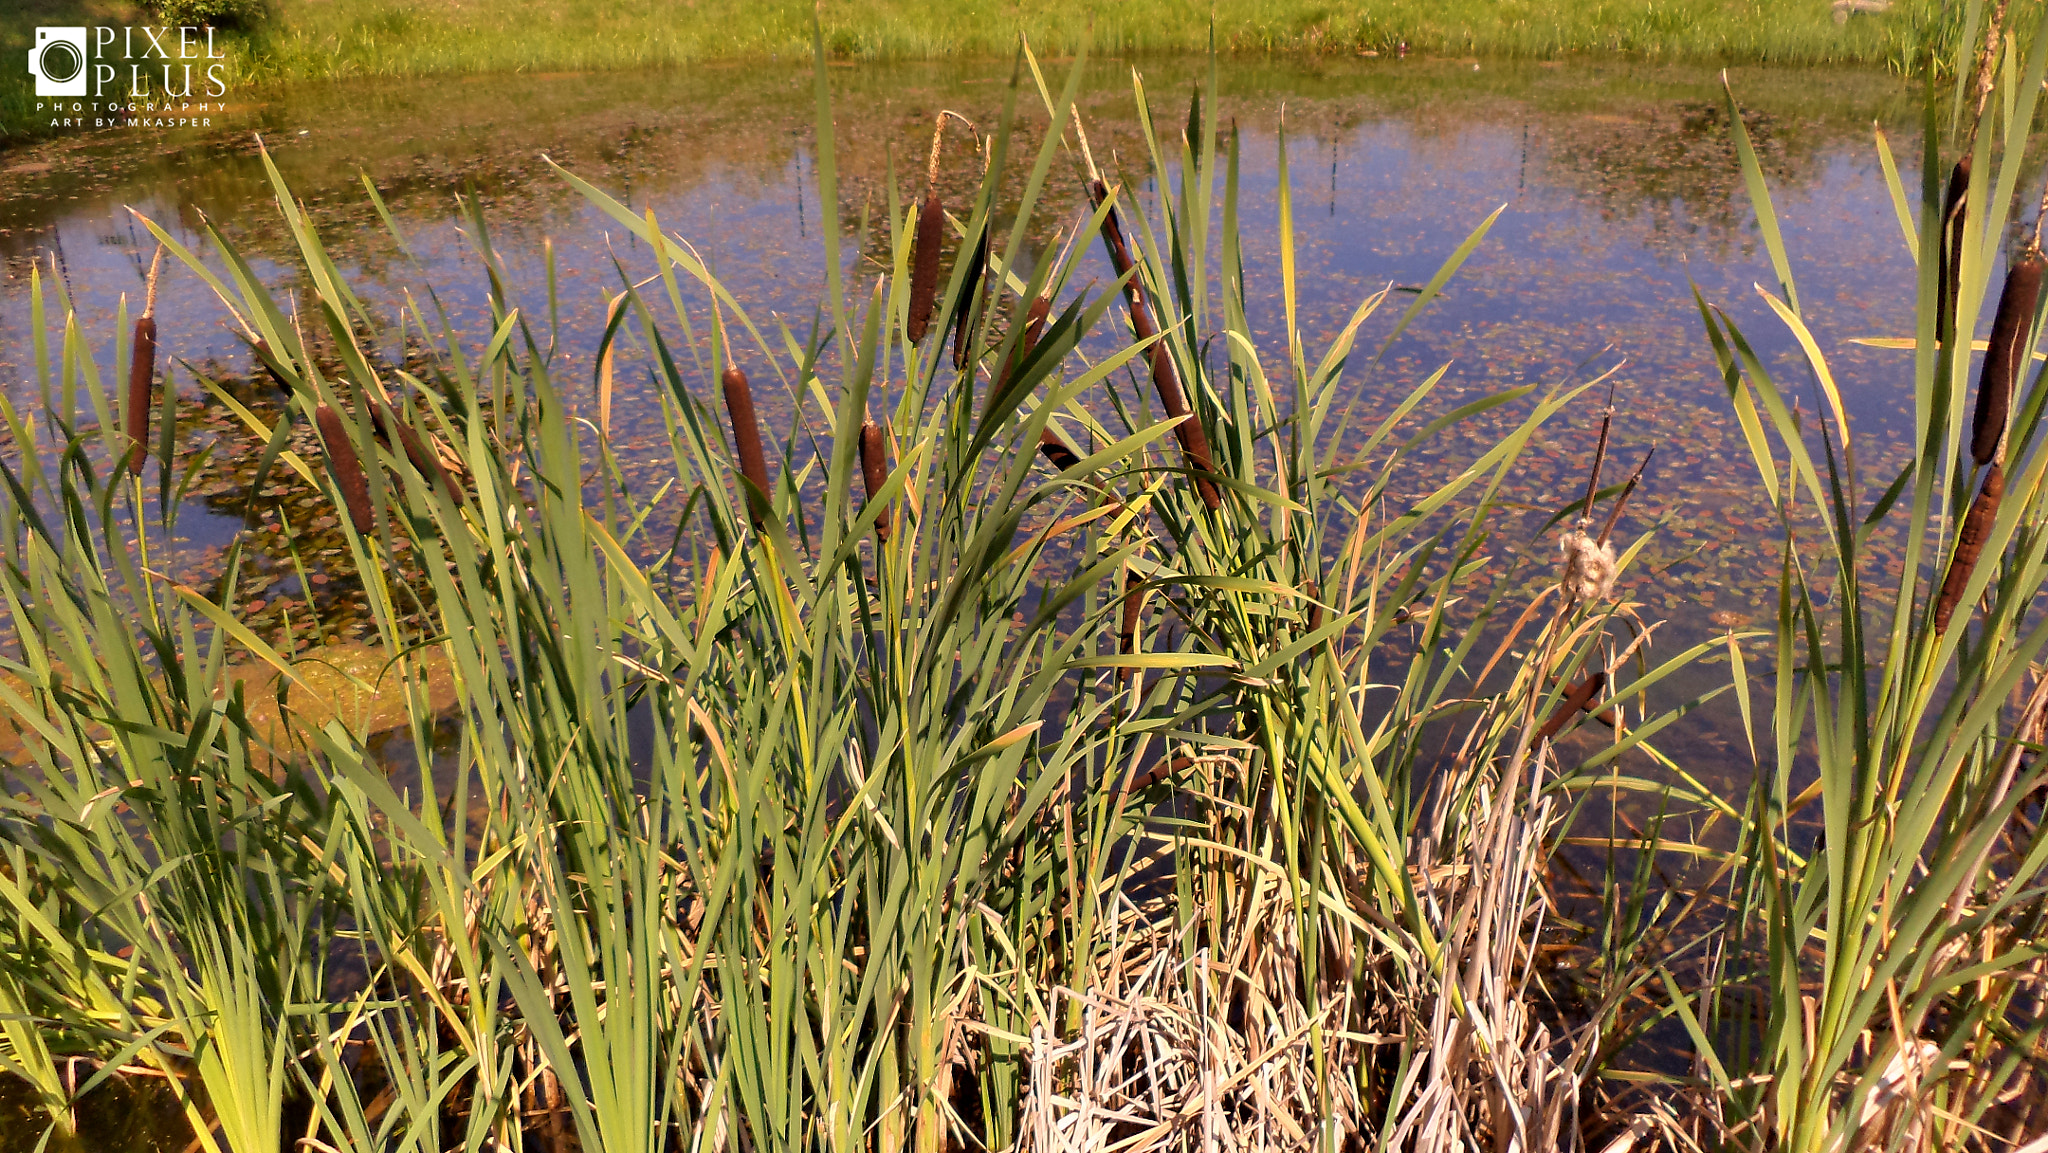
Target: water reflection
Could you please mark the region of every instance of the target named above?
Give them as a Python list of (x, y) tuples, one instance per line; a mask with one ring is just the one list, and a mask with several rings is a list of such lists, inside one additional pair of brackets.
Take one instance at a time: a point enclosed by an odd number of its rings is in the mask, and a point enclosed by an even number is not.
[[(1661, 527), (1626, 587), (1649, 611), (1695, 631), (1762, 612), (1777, 546), (1700, 333), (1689, 282), (1736, 317), (1773, 362), (1792, 370), (1791, 349), (1751, 286), (1772, 283), (1734, 162), (1717, 74), (1641, 65), (1354, 60), (1305, 64), (1225, 62), (1215, 111), (1241, 138), (1246, 277), (1270, 372), (1283, 360), (1275, 235), (1283, 129), (1297, 231), (1301, 318), (1312, 351), (1339, 327), (1360, 298), (1388, 284), (1417, 285), (1492, 211), (1502, 215), (1449, 291), (1355, 386), (1365, 411), (1449, 362), (1433, 412), (1501, 387), (1575, 379), (1617, 363), (1618, 461), (1664, 446), (1624, 532)], [(585, 388), (619, 263), (635, 278), (653, 271), (644, 247), (568, 188), (541, 158), (549, 156), (690, 240), (755, 314), (806, 331), (823, 289), (813, 75), (802, 65), (747, 65), (633, 75), (469, 78), (293, 92), (214, 135), (90, 137), (7, 154), (0, 206), (0, 384), (24, 401), (34, 371), (26, 276), (32, 259), (50, 261), (109, 366), (116, 297), (138, 298), (149, 245), (123, 206), (149, 213), (203, 253), (202, 218), (231, 239), (281, 295), (294, 289), (293, 258), (254, 139), (258, 132), (352, 281), (386, 309), (426, 287), (472, 343), (486, 336), (485, 278), (454, 201), (459, 192), (482, 206), (514, 293), (534, 316), (545, 307), (549, 251), (560, 299), (555, 378)], [(1731, 77), (1782, 214), (1810, 325), (1831, 357), (1863, 433), (1862, 465), (1879, 476), (1906, 416), (1906, 358), (1844, 340), (1906, 331), (1912, 278), (1870, 132), (1883, 125), (1916, 193), (1917, 97), (1894, 78), (1860, 71), (1747, 71)], [(1008, 62), (832, 69), (847, 271), (869, 277), (884, 254), (879, 215), (917, 191), (933, 112), (945, 106), (992, 129), (1011, 93)], [(244, 474), (227, 469), (199, 494), (217, 520), (188, 519), (184, 576), (202, 581), (236, 533), (252, 545), (257, 611), (339, 603), (300, 580), (281, 543), (333, 560), (332, 519), (284, 478), (250, 500)], [(158, 307), (165, 356), (234, 373), (248, 358), (199, 279), (174, 270)], [(1082, 99), (1097, 152), (1156, 204), (1156, 175), (1135, 166), (1144, 154), (1126, 61), (1092, 65)], [(1592, 408), (1538, 439), (1507, 498), (1530, 511), (1552, 511), (1577, 495)], [(650, 480), (669, 468), (653, 382), (622, 353), (614, 419), (629, 483)], [(1163, 126), (1176, 126), (1206, 61), (1156, 60), (1139, 65)], [(1043, 243), (1082, 202), (1071, 162), (1060, 159), (1030, 234)], [(1028, 74), (1018, 95), (1013, 201), (1044, 120)], [(1483, 421), (1443, 444), (1432, 465), (1454, 467), (1501, 426)], [(955, 142), (944, 166), (956, 205), (979, 171), (967, 144)], [(178, 369), (191, 428), (233, 431)], [(364, 175), (383, 192), (405, 244), (385, 231), (361, 186)], [(1389, 307), (1366, 333), (1369, 348), (1400, 312)], [(216, 454), (253, 469), (255, 452)]]

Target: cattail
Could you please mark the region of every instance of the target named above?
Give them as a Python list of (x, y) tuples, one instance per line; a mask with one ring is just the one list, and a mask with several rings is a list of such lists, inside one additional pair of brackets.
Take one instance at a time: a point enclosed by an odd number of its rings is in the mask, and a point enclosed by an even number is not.
[(1585, 709), (1606, 686), (1606, 672), (1596, 671), (1568, 691), (1564, 699), (1536, 735), (1535, 743), (1539, 745), (1554, 738), (1573, 716)]
[(2030, 333), (2042, 283), (2044, 261), (2039, 248), (2031, 248), (2009, 267), (1996, 311), (1987, 352), (1980, 373), (1970, 452), (1978, 465), (1991, 463), (2005, 434), (2011, 398), (2030, 356), (2025, 340)]
[(1946, 631), (1991, 532), (2005, 488), (2001, 464), (1993, 462), (1986, 473), (1981, 488), (1968, 510), (1958, 534), (1954, 552), (1937, 597), (1934, 626), (1937, 636)]
[[(884, 440), (881, 427), (871, 419), (862, 421), (859, 439), (859, 454), (865, 489), (870, 502), (874, 501), (886, 481), (887, 471)], [(877, 512), (875, 527), (878, 542), (887, 543), (891, 536), (890, 510), (885, 506)]]
[(147, 452), (150, 413), (152, 407), (157, 326), (154, 316), (154, 303), (164, 250), (160, 243), (153, 257), (146, 284), (145, 310), (134, 324), (127, 400), (126, 431), (131, 444), (126, 462), (132, 474), (139, 475)]
[[(1165, 341), (1158, 341), (1149, 348), (1149, 362), (1155, 386), (1168, 417), (1188, 417), (1174, 429), (1186, 459), (1195, 473), (1195, 482), (1203, 503), (1212, 510), (1220, 508), (1220, 493), (1209, 476), (1214, 470), (1206, 435), (1198, 419), (1189, 416), (1191, 411), (1179, 377), (1177, 366)], [(1101, 230), (1114, 273), (1123, 278), (1134, 336), (1139, 342), (1151, 339), (1159, 330), (1140, 277), (1132, 273), (1135, 263), (1129, 243), (1121, 227), (1119, 218), (1113, 206), (1104, 216)], [(1090, 194), (1098, 210), (1108, 199), (1108, 188), (1099, 178), (1090, 183)]]
[(365, 473), (349, 438), (342, 418), (330, 406), (321, 404), (315, 410), (316, 423), (324, 448), (330, 473), (340, 490), (352, 524), (359, 534), (368, 534), (374, 526)]
[(461, 489), (452, 474), (429, 448), (415, 430), (402, 422), (382, 404), (372, 403), (371, 414), (375, 430), (388, 446), (394, 437), (399, 441), (400, 448), (415, 470), (427, 481), (439, 481), (451, 498), (459, 502), (462, 497)]
[(127, 433), (132, 446), (127, 460), (131, 471), (139, 475), (146, 453), (154, 374), (154, 357), (157, 327), (153, 317), (145, 315), (135, 321), (128, 394)]
[(1080, 463), (1081, 459), (1051, 427), (1042, 430), (1039, 451), (1055, 469), (1062, 472)]
[(1119, 792), (1124, 795), (1137, 793), (1172, 776), (1186, 772), (1195, 767), (1196, 763), (1192, 756), (1180, 755), (1157, 764), (1132, 778)]
[(1967, 214), (1967, 196), (1971, 170), (1971, 155), (1966, 152), (1954, 165), (1945, 196), (1942, 215), (1942, 242), (1938, 254), (1938, 276), (1937, 341), (1945, 345), (1954, 338), (1964, 227)]
[(739, 367), (733, 366), (726, 369), (722, 376), (723, 391), (732, 426), (736, 452), (739, 458), (742, 474), (760, 494), (749, 492), (746, 496), (752, 522), (757, 529), (766, 527), (763, 503), (768, 492), (768, 477), (753, 400), (746, 375)]
[(934, 187), (927, 194), (920, 208), (911, 251), (911, 283), (906, 335), (912, 344), (921, 343), (928, 329), (930, 317), (935, 304), (943, 226), (943, 207), (938, 191)]
[(1051, 301), (1046, 295), (1032, 300), (1020, 321), (1012, 321), (1023, 325), (1023, 329), (1002, 369), (996, 385), (988, 395), (988, 402), (991, 406), (997, 397), (1007, 390), (1017, 371), (1028, 357), (1043, 334), (1049, 316)]
[(919, 209), (910, 257), (911, 281), (908, 317), (906, 321), (906, 336), (912, 344), (921, 343), (928, 329), (930, 317), (936, 298), (940, 251), (943, 240), (943, 206), (937, 187), (938, 168), (947, 112), (941, 111), (936, 119), (928, 163), (928, 191)]

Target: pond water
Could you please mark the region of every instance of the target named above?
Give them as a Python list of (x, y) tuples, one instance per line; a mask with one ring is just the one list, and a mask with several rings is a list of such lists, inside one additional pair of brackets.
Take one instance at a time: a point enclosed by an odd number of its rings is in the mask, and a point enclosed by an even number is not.
[[(1598, 60), (1551, 64), (1347, 57), (1306, 63), (1224, 62), (1215, 112), (1242, 132), (1247, 275), (1271, 365), (1282, 359), (1275, 217), (1283, 121), (1294, 206), (1305, 344), (1315, 356), (1362, 297), (1387, 285), (1420, 285), (1486, 215), (1505, 206), (1497, 225), (1445, 294), (1356, 386), (1367, 409), (1449, 364), (1433, 412), (1514, 385), (1585, 379), (1614, 367), (1617, 459), (1629, 465), (1652, 443), (1659, 453), (1623, 532), (1660, 529), (1625, 588), (1684, 638), (1761, 614), (1779, 548), (1703, 337), (1690, 286), (1724, 307), (1791, 382), (1803, 380), (1789, 341), (1751, 286), (1775, 285), (1733, 157), (1717, 73)], [(557, 378), (586, 394), (617, 258), (637, 277), (652, 271), (648, 252), (547, 168), (543, 153), (692, 241), (756, 319), (807, 329), (824, 289), (810, 69), (804, 62), (643, 74), (468, 78), (293, 91), (258, 101), (210, 132), (99, 134), (0, 153), (0, 387), (15, 404), (37, 403), (28, 270), (37, 260), (66, 284), (104, 372), (114, 361), (116, 300), (139, 301), (151, 247), (130, 205), (217, 262), (199, 229), (202, 215), (245, 252), (277, 292), (293, 288), (292, 255), (255, 146), (258, 133), (356, 287), (388, 308), (407, 290), (431, 288), (470, 342), (484, 340), (485, 281), (454, 200), (462, 192), (481, 203), (515, 295), (535, 309), (546, 302), (544, 242), (552, 245), (562, 299)], [(1864, 71), (1744, 71), (1730, 75), (1771, 180), (1809, 323), (1844, 387), (1869, 475), (1881, 474), (1909, 417), (1909, 355), (1847, 343), (1909, 331), (1913, 272), (1878, 161), (1872, 126), (1884, 130), (1917, 203), (1919, 95), (1898, 79)], [(1012, 72), (1007, 62), (833, 69), (845, 234), (886, 207), (891, 178), (906, 202), (919, 187), (932, 116), (942, 106), (994, 125)], [(318, 545), (302, 572), (276, 550), (278, 510), (246, 511), (249, 459), (197, 490), (203, 506), (181, 520), (183, 574), (205, 576), (237, 536), (253, 544), (244, 611), (260, 623), (310, 601), (339, 640), (366, 628), (329, 577), (333, 518), (283, 516)], [(1173, 125), (1206, 61), (1150, 60), (1091, 64), (1082, 104), (1098, 156), (1142, 156), (1129, 73), (1136, 66)], [(159, 293), (160, 360), (246, 374), (249, 359), (205, 285), (174, 266)], [(1545, 514), (1578, 496), (1600, 406), (1587, 402), (1538, 438), (1511, 496)], [(651, 383), (623, 372), (613, 417), (622, 459), (656, 471), (668, 460)], [(140, 1148), (177, 1125), (116, 1110), (87, 1121), (134, 1129), (90, 1135), (101, 1146)], [(228, 423), (179, 367), (190, 443), (229, 438)], [(1037, 235), (1069, 221), (1083, 201), (1075, 174), (1056, 166)], [(1702, 714), (1693, 751), (1704, 761), (1729, 753), (1727, 719)], [(403, 253), (378, 222), (358, 173), (379, 187), (411, 249)], [(1028, 89), (1018, 100), (1028, 146), (1045, 117)], [(1400, 311), (1390, 306), (1366, 330), (1374, 348)], [(12, 1102), (0, 1088), (0, 1130), (19, 1133)], [(872, 237), (848, 248), (849, 268), (879, 249)], [(1126, 172), (1142, 196), (1157, 195), (1135, 167)]]
[[(1751, 286), (1775, 284), (1733, 157), (1719, 73), (1603, 60), (1553, 64), (1349, 57), (1301, 63), (1224, 61), (1215, 112), (1241, 132), (1247, 276), (1271, 366), (1282, 360), (1275, 203), (1283, 123), (1294, 206), (1305, 344), (1315, 355), (1362, 297), (1387, 285), (1419, 285), (1497, 207), (1502, 217), (1445, 294), (1358, 385), (1365, 410), (1449, 364), (1433, 412), (1509, 386), (1586, 379), (1615, 366), (1616, 459), (1629, 466), (1651, 443), (1660, 451), (1623, 531), (1662, 526), (1626, 589), (1683, 636), (1762, 614), (1778, 547), (1701, 331), (1690, 284), (1731, 314), (1792, 381), (1804, 381), (1789, 340)], [(292, 91), (253, 102), (210, 131), (99, 133), (0, 154), (0, 385), (17, 404), (35, 399), (28, 269), (38, 259), (67, 285), (104, 372), (114, 361), (116, 299), (139, 301), (151, 246), (130, 205), (216, 261), (199, 228), (202, 216), (245, 252), (278, 293), (294, 288), (291, 250), (257, 152), (259, 135), (354, 285), (388, 309), (407, 291), (429, 287), (472, 343), (484, 340), (485, 280), (455, 203), (466, 192), (482, 206), (515, 295), (532, 311), (546, 306), (544, 243), (551, 244), (560, 287), (562, 343), (553, 374), (586, 394), (617, 257), (636, 278), (653, 271), (648, 252), (547, 168), (547, 155), (694, 243), (756, 319), (807, 330), (824, 289), (810, 66), (797, 62), (640, 74), (459, 78)], [(1846, 342), (1909, 331), (1913, 273), (1878, 160), (1873, 126), (1887, 133), (1911, 198), (1918, 200), (1919, 94), (1897, 78), (1867, 71), (1737, 70), (1729, 76), (1770, 177), (1809, 322), (1846, 390), (1868, 475), (1878, 475), (1908, 416), (1909, 355)], [(832, 69), (845, 231), (885, 211), (891, 178), (906, 201), (918, 191), (934, 111), (950, 107), (987, 126), (999, 121), (1012, 66), (994, 62)], [(251, 452), (196, 491), (210, 513), (181, 519), (183, 575), (205, 578), (237, 534), (253, 545), (246, 611), (262, 619), (310, 601), (343, 639), (366, 630), (321, 568), (340, 552), (315, 548), (310, 578), (280, 558), (274, 511), (244, 517)], [(1082, 97), (1097, 155), (1123, 161), (1140, 196), (1156, 196), (1143, 169), (1130, 72), (1140, 70), (1166, 124), (1178, 124), (1205, 60), (1094, 61)], [(246, 374), (249, 357), (201, 280), (173, 266), (159, 294), (160, 360)], [(1586, 402), (1537, 440), (1510, 497), (1546, 513), (1577, 497), (1600, 406)], [(613, 417), (622, 460), (652, 473), (669, 467), (651, 380), (623, 371)], [(230, 439), (229, 421), (178, 368), (191, 444)], [(1082, 206), (1078, 176), (1059, 161), (1034, 232), (1046, 237)], [(411, 249), (408, 257), (383, 229), (360, 183), (364, 175), (380, 189)], [(1025, 146), (1035, 145), (1045, 117), (1027, 78), (1018, 102)], [(962, 144), (947, 158), (963, 199), (973, 163)], [(1369, 325), (1363, 346), (1375, 347), (1400, 312), (1389, 306)], [(316, 535), (334, 523), (314, 516), (293, 529)], [(880, 248), (848, 245), (849, 269)], [(1466, 449), (1499, 425), (1476, 425)]]
[[(1431, 413), (1510, 386), (1583, 380), (1613, 368), (1617, 469), (1654, 444), (1659, 454), (1621, 532), (1659, 529), (1623, 589), (1666, 625), (1663, 648), (1768, 614), (1780, 545), (1701, 332), (1691, 286), (1728, 311), (1797, 391), (1805, 379), (1791, 342), (1752, 286), (1776, 286), (1730, 146), (1720, 73), (1602, 60), (1551, 64), (1350, 57), (1309, 62), (1223, 61), (1214, 113), (1241, 133), (1246, 274), (1270, 372), (1283, 361), (1275, 199), (1283, 126), (1293, 199), (1304, 344), (1315, 357), (1363, 296), (1388, 285), (1419, 285), (1496, 208), (1502, 216), (1441, 299), (1352, 384), (1367, 414), (1447, 364)], [(104, 373), (115, 361), (114, 307), (122, 293), (138, 309), (151, 245), (131, 206), (218, 264), (200, 224), (211, 221), (280, 296), (297, 288), (294, 255), (263, 169), (258, 135), (353, 285), (390, 315), (405, 292), (430, 289), (475, 350), (487, 337), (486, 281), (457, 207), (458, 193), (480, 203), (514, 295), (532, 315), (546, 308), (546, 245), (558, 270), (561, 328), (553, 375), (585, 404), (617, 258), (636, 279), (654, 271), (649, 252), (547, 167), (548, 156), (693, 243), (758, 322), (807, 331), (824, 291), (810, 65), (795, 62), (636, 74), (458, 78), (291, 91), (253, 102), (210, 131), (88, 134), (0, 154), (0, 386), (16, 404), (37, 402), (28, 271), (35, 261), (66, 284)], [(1809, 324), (1832, 362), (1856, 423), (1865, 478), (1886, 476), (1908, 418), (1910, 355), (1847, 342), (1910, 331), (1912, 268), (1879, 163), (1873, 128), (1884, 131), (1917, 203), (1920, 94), (1895, 76), (1855, 70), (1735, 70), (1728, 76), (1770, 179)], [(351, 595), (345, 548), (324, 500), (277, 480), (250, 499), (257, 445), (179, 368), (181, 444), (215, 446), (213, 473), (179, 521), (180, 550), (159, 560), (196, 586), (219, 577), (228, 543), (245, 543), (242, 613), (271, 637), (292, 621), (298, 645), (360, 641), (373, 627)], [(886, 211), (891, 178), (905, 203), (919, 192), (933, 114), (949, 107), (988, 127), (999, 121), (1012, 71), (1008, 61), (832, 69), (848, 271), (884, 250), (857, 225)], [(1151, 199), (1131, 84), (1137, 70), (1166, 124), (1178, 125), (1206, 60), (1094, 61), (1081, 98), (1096, 153)], [(199, 278), (172, 265), (159, 292), (160, 361), (246, 376), (250, 357)], [(1600, 406), (1591, 396), (1535, 441), (1507, 497), (1544, 516), (1580, 495)], [(629, 481), (673, 474), (651, 378), (621, 370), (613, 426)], [(1057, 160), (1033, 234), (1072, 224), (1084, 201), (1073, 165)], [(1501, 410), (1417, 465), (1411, 484), (1469, 457), (1519, 411)], [(1748, 772), (1728, 740), (1730, 717), (1700, 716), (1697, 770)], [(1023, 169), (1045, 120), (1027, 74), (1018, 102)], [(954, 205), (965, 201), (978, 166), (962, 143), (945, 160)], [(379, 188), (408, 244), (395, 244), (362, 189), (364, 176)], [(1400, 295), (1369, 324), (1360, 346), (1376, 348), (1400, 313)], [(1725, 675), (1705, 669), (1686, 697)], [(715, 396), (715, 382), (690, 378), (699, 397)]]

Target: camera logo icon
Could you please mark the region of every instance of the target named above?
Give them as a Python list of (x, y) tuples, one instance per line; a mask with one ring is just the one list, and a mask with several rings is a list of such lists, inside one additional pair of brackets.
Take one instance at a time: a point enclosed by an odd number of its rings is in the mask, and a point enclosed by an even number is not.
[(87, 91), (87, 29), (83, 27), (38, 27), (36, 31), (35, 44), (28, 54), (28, 70), (35, 79), (35, 94), (40, 97), (85, 96)]

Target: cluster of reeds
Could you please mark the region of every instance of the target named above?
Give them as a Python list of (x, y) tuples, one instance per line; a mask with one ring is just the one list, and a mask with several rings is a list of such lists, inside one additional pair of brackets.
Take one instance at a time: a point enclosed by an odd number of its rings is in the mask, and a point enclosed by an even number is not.
[[(637, 355), (660, 382), (676, 480), (651, 495), (617, 488), (606, 427), (577, 420), (552, 333), (512, 297), (479, 220), (467, 230), (491, 276), (491, 336), (474, 346), (414, 305), (398, 323), (426, 344), (431, 372), (398, 372), (373, 357), (386, 325), (351, 293), (304, 210), (270, 170), (315, 305), (289, 316), (219, 234), (220, 271), (150, 226), (220, 301), (290, 397), (287, 417), (248, 430), (334, 501), (390, 658), (375, 687), (409, 702), (397, 739), (329, 720), (303, 667), (237, 622), (233, 585), (212, 597), (165, 579), (120, 516), (142, 493), (111, 475), (131, 447), (72, 325), (66, 343), (101, 419), (36, 421), (0, 403), (16, 448), (0, 513), (0, 593), (19, 643), (0, 665), (0, 707), (17, 733), (0, 833), (0, 1065), (36, 1088), (58, 1142), (110, 1077), (160, 1080), (205, 1150), (787, 1149), (1572, 1149), (1649, 1125), (1591, 1091), (1613, 1056), (1608, 1030), (1664, 969), (1655, 957), (1616, 977), (1600, 1011), (1566, 1017), (1545, 995), (1546, 868), (1575, 798), (1675, 763), (1658, 743), (1684, 710), (1644, 709), (1663, 681), (1718, 652), (1742, 669), (1737, 637), (1648, 660), (1650, 627), (1616, 591), (1641, 543), (1613, 537), (1642, 473), (1605, 487), (1606, 419), (1565, 541), (1503, 549), (1500, 491), (1524, 447), (1595, 382), (1512, 390), (1424, 419), (1441, 375), (1392, 391), (1356, 347), (1388, 295), (1366, 298), (1319, 355), (1298, 330), (1285, 148), (1280, 151), (1280, 348), (1255, 334), (1237, 231), (1239, 143), (1197, 99), (1177, 140), (1160, 135), (1140, 81), (1146, 170), (1106, 173), (1088, 153), (1073, 106), (1083, 64), (1056, 90), (1023, 52), (972, 203), (891, 205), (891, 267), (863, 290), (845, 284), (837, 219), (825, 222), (826, 319), (813, 333), (771, 341), (682, 241), (565, 169), (560, 177), (641, 240), (666, 291), (653, 298), (622, 278), (592, 370), (604, 414), (615, 360)], [(1742, 888), (1719, 984), (1669, 1001), (1724, 1077), (1716, 1090), (1816, 1150), (1805, 1106), (1838, 1131), (1846, 1063), (1889, 1061), (1873, 1004), (1962, 1053), (1970, 1029), (2007, 1054), (2023, 985), (1959, 992), (2037, 963), (2025, 927), (1992, 928), (2038, 902), (2000, 839), (2035, 780), (1995, 728), (2038, 640), (2015, 631), (2019, 514), (2038, 500), (2038, 461), (1987, 529), (1961, 604), (1991, 597), (1980, 641), (1907, 620), (1896, 634), (1913, 708), (1829, 715), (1823, 752), (1826, 844), (1793, 843), (1800, 709), (1835, 707), (1816, 605), (1789, 550), (1776, 712), (1781, 770), (1760, 788), (1727, 874)], [(1419, 496), (1393, 496), (1417, 446), (1480, 416), (1503, 421), (1499, 439)], [(1792, 959), (1767, 990), (1777, 1049), (1713, 1058), (1748, 1022), (1737, 969), (1776, 948)], [(1969, 211), (1958, 265), (1962, 331), (1983, 289), (1996, 214)], [(1956, 743), (1923, 753), (1907, 740), (1962, 652)], [(1940, 887), (1948, 936), (1908, 974), (1892, 941)], [(1791, 418), (1732, 327), (1712, 318), (1716, 339), (1782, 430)], [(1031, 99), (1048, 124), (1015, 204), (997, 201)], [(1033, 212), (1066, 187), (1068, 246), (1027, 261)], [(820, 62), (817, 175), (828, 214), (838, 205), (827, 73)], [(1396, 340), (1486, 236), (1489, 217), (1384, 331)], [(1822, 923), (1829, 960), (1826, 1015), (1797, 1012)], [(251, 722), (249, 668), (271, 674), (282, 730)], [(2040, 413), (2037, 383), (1999, 440), (2021, 462)], [(1794, 478), (1842, 513), (1854, 485), (1825, 490), (1793, 435)], [(402, 549), (432, 586), (423, 606), (385, 576)], [(1933, 518), (1944, 471), (1911, 473), (1914, 514)], [(1951, 851), (1920, 881), (1908, 864), (1933, 836)], [(289, 424), (311, 422), (325, 461), (292, 450)], [(1515, 599), (1528, 564), (1558, 568), (1534, 599)], [(1925, 352), (1926, 380), (1960, 378), (1952, 356)], [(1948, 945), (1998, 940), (2005, 969)], [(329, 352), (314, 358), (296, 318), (324, 325)], [(1128, 191), (1150, 179), (1164, 194), (1152, 213)], [(664, 517), (681, 529), (643, 559)], [(1095, 243), (1112, 277), (1090, 288)]]
[[(1752, 714), (1747, 664), (1733, 661), (1745, 735), (1759, 771), (1741, 804), (1710, 800), (1733, 835), (1686, 840), (1651, 826), (1636, 839), (1644, 857), (1711, 861), (1679, 900), (1625, 896), (1652, 875), (1613, 879), (1618, 915), (1608, 934), (1610, 1005), (1636, 1003), (1648, 1011), (1617, 1013), (1612, 1029), (1624, 1042), (1675, 1019), (1690, 1042), (1691, 1079), (1645, 1073), (1605, 1107), (1636, 1114), (1629, 1140), (1749, 1150), (2037, 1150), (2048, 1146), (2043, 953), (2048, 901), (2041, 745), (2048, 629), (2028, 615), (2047, 578), (2041, 413), (2048, 395), (2036, 366), (2041, 314), (2039, 229), (2009, 260), (1978, 371), (1972, 355), (2004, 235), (2029, 202), (2016, 197), (2048, 44), (2037, 8), (2025, 24), (1975, 2), (1962, 9), (1967, 34), (1955, 57), (1952, 131), (1927, 133), (1917, 211), (1878, 137), (1904, 233), (1922, 271), (1912, 346), (1913, 458), (1899, 474), (1868, 485), (1858, 472), (1845, 391), (1808, 327), (1764, 179), (1740, 123), (1731, 126), (1778, 286), (1759, 293), (1806, 354), (1799, 388), (1817, 395), (1818, 428), (1804, 425), (1797, 404), (1728, 314), (1701, 301), (1701, 315), (1764, 488), (1784, 521), (1783, 573), (1761, 708)], [(1870, 533), (1897, 524), (1910, 550), (1902, 573), (1882, 574), (1862, 554)], [(1944, 145), (1958, 140), (1962, 157), (1945, 164)]]

